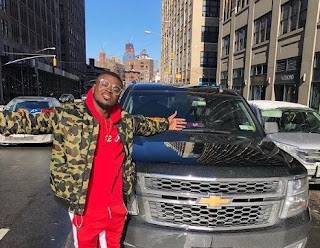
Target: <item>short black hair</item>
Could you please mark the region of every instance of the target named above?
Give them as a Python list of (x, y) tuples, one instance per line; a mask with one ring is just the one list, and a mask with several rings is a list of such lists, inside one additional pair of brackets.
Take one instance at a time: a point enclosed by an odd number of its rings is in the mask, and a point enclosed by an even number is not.
[(101, 73), (96, 77), (95, 83), (96, 81), (97, 83), (97, 79), (101, 76), (105, 75), (109, 75), (114, 77), (118, 79), (121, 83), (122, 87), (124, 86), (123, 82), (121, 78), (117, 73), (110, 71), (105, 71)]

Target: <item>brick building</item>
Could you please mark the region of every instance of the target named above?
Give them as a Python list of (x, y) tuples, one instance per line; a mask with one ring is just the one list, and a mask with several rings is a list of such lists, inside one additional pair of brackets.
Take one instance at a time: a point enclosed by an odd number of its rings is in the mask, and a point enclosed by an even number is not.
[(146, 51), (145, 49), (141, 51), (140, 55), (133, 59), (127, 59), (125, 63), (125, 68), (127, 72), (133, 71), (141, 73), (140, 74), (140, 80), (137, 82), (154, 82), (154, 60), (148, 56)]

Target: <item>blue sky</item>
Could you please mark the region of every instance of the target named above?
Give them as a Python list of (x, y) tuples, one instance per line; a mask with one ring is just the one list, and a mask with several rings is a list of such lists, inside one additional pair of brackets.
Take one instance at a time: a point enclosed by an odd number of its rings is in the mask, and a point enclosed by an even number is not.
[[(161, 40), (160, 36), (161, 18), (161, 0), (85, 0), (86, 10), (86, 41), (87, 59), (92, 58), (98, 59), (98, 54), (102, 49), (106, 52), (107, 56), (114, 55), (122, 60), (123, 55), (125, 51), (125, 45), (129, 40), (133, 43), (136, 55), (139, 54), (142, 49), (146, 49), (149, 56), (156, 60), (160, 60), (160, 46)], [(155, 33), (149, 35), (144, 33), (146, 29)]]

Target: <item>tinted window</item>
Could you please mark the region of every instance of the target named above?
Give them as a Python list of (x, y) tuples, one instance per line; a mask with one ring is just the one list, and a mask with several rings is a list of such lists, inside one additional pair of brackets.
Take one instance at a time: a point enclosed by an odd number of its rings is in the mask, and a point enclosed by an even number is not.
[(256, 132), (256, 126), (242, 99), (238, 97), (187, 91), (172, 91), (168, 92), (150, 91), (132, 91), (126, 98), (124, 109), (130, 113), (135, 114), (141, 114), (150, 117), (167, 117), (172, 114), (173, 114), (176, 109), (178, 112), (178, 117), (186, 118), (188, 122), (188, 128), (203, 128), (209, 130), (232, 132)]
[(23, 101), (25, 102), (20, 102), (16, 104), (15, 109), (15, 110), (22, 109), (38, 109), (36, 108), (45, 109), (49, 109), (49, 103), (44, 101)]

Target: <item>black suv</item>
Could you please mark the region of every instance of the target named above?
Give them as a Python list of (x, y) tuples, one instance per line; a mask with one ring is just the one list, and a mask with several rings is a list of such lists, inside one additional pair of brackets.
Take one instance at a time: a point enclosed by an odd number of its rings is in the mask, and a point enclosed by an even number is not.
[(202, 87), (179, 88), (157, 84), (136, 84), (128, 87), (121, 100), (122, 108), (133, 114), (140, 114), (151, 117), (167, 117), (177, 110), (178, 116), (186, 118), (188, 123), (187, 128), (180, 132), (170, 131), (150, 137), (137, 136), (134, 140), (133, 157), (136, 163), (137, 181), (135, 192), (128, 203), (128, 208), (130, 215), (124, 239), (124, 247), (155, 248), (180, 248), (185, 247), (192, 248), (303, 248), (306, 244), (310, 219), (308, 208), (308, 181), (306, 169), (294, 158), (280, 149), (266, 137), (264, 132), (244, 99), (232, 91), (220, 88)]

